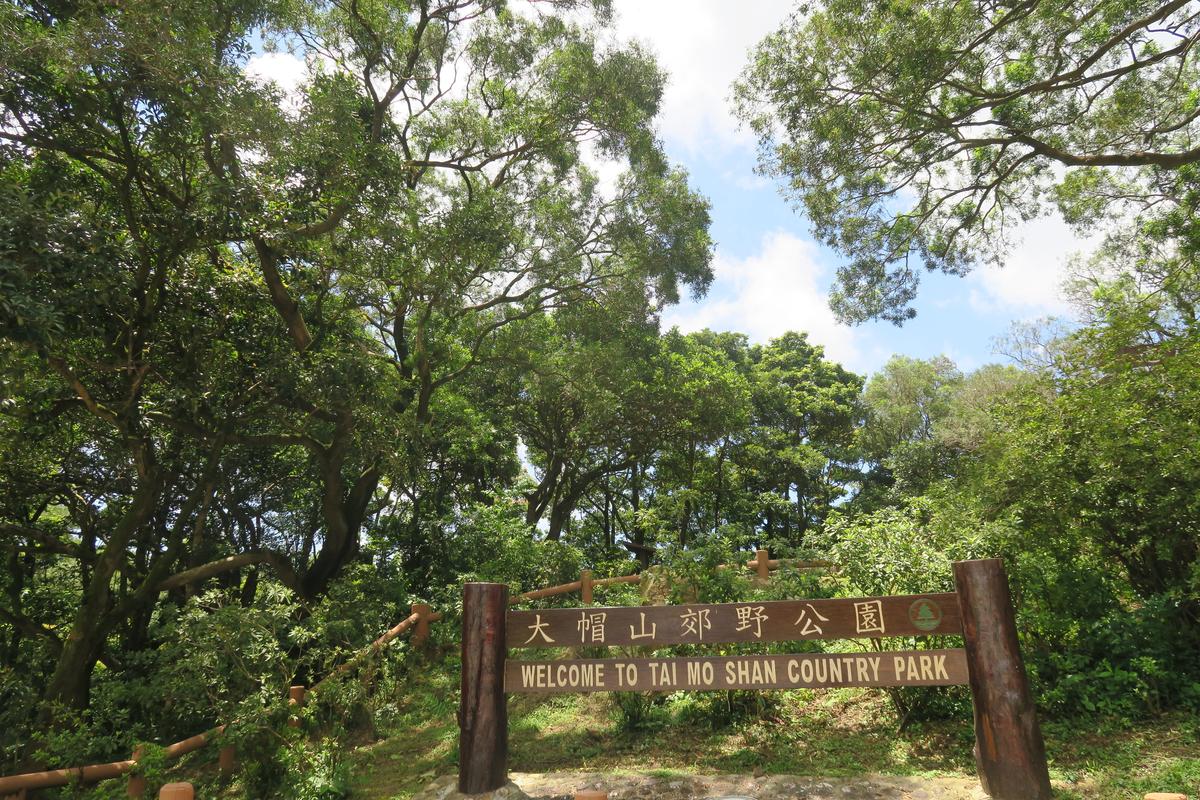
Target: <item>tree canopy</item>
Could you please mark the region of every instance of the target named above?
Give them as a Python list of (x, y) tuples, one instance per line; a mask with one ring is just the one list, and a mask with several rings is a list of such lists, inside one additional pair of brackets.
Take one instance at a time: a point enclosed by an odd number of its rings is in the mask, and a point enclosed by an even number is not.
[(760, 43), (736, 91), (741, 116), (760, 137), (763, 169), (782, 178), (787, 192), (801, 205), (818, 236), (846, 256), (831, 301), (839, 316), (849, 321), (910, 319), (922, 269), (962, 275), (981, 262), (1002, 263), (1015, 226), (1053, 206), (1080, 229), (1117, 221), (1123, 232), (1111, 241), (1131, 246), (1132, 235), (1152, 233), (1159, 246), (1144, 266), (1162, 284), (1174, 287), (1195, 277), (1191, 258), (1179, 259), (1169, 241), (1192, 228), (1200, 115), (1195, 44), (1200, 36), (1200, 5), (1184, 0), (1161, 2), (1031, 0), (1027, 2), (889, 2), (835, 0), (815, 6), (804, 5), (775, 33)]

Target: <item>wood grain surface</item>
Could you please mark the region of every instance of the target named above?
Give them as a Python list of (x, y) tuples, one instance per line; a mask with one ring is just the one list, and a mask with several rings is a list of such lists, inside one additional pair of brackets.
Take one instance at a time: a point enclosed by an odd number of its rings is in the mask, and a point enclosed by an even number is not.
[(697, 691), (743, 689), (747, 690), (865, 686), (931, 686), (962, 685), (968, 682), (966, 655), (962, 649), (831, 654), (757, 655), (725, 657), (632, 658), (618, 659), (507, 660), (505, 667), (504, 692), (537, 694), (621, 691)]
[(662, 646), (678, 644), (710, 644), (740, 642), (961, 634), (962, 628), (957, 597), (953, 592), (922, 595), (665, 606), (576, 608), (509, 612), (506, 628), (508, 648), (532, 648), (594, 646)]

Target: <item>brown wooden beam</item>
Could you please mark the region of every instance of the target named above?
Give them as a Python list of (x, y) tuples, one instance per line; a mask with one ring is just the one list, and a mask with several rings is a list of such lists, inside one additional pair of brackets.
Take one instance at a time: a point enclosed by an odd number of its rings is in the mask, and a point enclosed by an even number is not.
[(466, 583), (463, 590), (463, 610), (461, 694), (459, 717), (460, 733), (458, 790), (466, 795), (495, 791), (507, 783), (507, 708), (503, 682), (507, 651), (505, 630), (508, 601), (507, 586), (494, 583)]
[(953, 569), (960, 608), (973, 702), (976, 737), (975, 755), (982, 788), (995, 800), (1050, 800), (1051, 790), (1043, 740), (1020, 651), (1008, 582), (1001, 559), (954, 562)]

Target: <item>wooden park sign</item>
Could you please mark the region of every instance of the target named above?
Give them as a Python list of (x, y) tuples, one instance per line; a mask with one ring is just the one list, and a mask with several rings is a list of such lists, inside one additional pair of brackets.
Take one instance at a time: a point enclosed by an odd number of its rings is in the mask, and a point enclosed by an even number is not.
[[(507, 588), (499, 584), (467, 584), (464, 588), (459, 790), (468, 794), (492, 791), (507, 782), (507, 730), (506, 693), (562, 693), (567, 692), (753, 690), (858, 686), (971, 686), (975, 712), (976, 758), (983, 790), (999, 800), (1049, 800), (1050, 790), (1044, 747), (1018, 646), (1008, 583), (999, 559), (954, 563), (956, 592), (905, 596), (690, 605), (508, 611)], [(508, 660), (508, 648), (532, 648), (693, 645), (926, 635), (962, 635), (965, 647), (957, 649), (716, 657)]]

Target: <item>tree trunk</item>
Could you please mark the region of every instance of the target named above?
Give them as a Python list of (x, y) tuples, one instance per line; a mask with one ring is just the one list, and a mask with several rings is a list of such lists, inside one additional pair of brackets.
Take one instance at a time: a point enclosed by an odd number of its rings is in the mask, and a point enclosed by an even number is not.
[(640, 465), (636, 463), (632, 465), (631, 480), (631, 496), (632, 518), (631, 523), (633, 548), (641, 569), (649, 568), (651, 554), (645, 543), (645, 532), (641, 522), (639, 513), (640, 509), (641, 474)]
[(347, 494), (340, 473), (340, 464), (326, 466), (324, 478), (323, 511), (326, 533), (323, 545), (305, 575), (302, 584), (306, 598), (314, 598), (323, 593), (345, 564), (356, 554), (360, 530), (365, 518), (367, 507), (378, 483), (380, 475), (377, 466), (372, 466), (361, 474)]
[[(103, 550), (96, 559), (89, 581), (52, 675), (43, 693), (43, 699), (50, 704), (58, 703), (76, 709), (86, 708), (89, 698), (91, 677), (113, 623), (105, 617), (109, 607), (111, 581), (124, 557), (125, 548), (132, 535), (150, 519), (155, 509), (162, 482), (157, 468), (151, 467), (141, 480), (132, 501)], [(44, 708), (43, 719), (47, 718), (50, 708)]]

